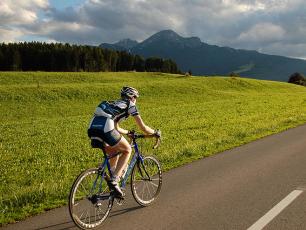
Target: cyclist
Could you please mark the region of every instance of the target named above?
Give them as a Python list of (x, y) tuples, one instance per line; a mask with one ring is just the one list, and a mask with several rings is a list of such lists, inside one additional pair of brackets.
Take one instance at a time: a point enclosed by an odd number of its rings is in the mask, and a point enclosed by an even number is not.
[(95, 139), (105, 143), (105, 150), (107, 154), (112, 154), (120, 152), (122, 154), (110, 159), (111, 170), (113, 175), (109, 183), (109, 185), (117, 197), (123, 197), (123, 193), (119, 185), (119, 182), (124, 170), (126, 168), (132, 150), (130, 144), (122, 135), (123, 134), (129, 135), (130, 131), (124, 129), (119, 127), (119, 123), (123, 120), (129, 117), (129, 115), (133, 116), (138, 127), (146, 134), (153, 134), (160, 136), (160, 130), (154, 130), (145, 124), (140, 116), (136, 106), (136, 100), (139, 96), (139, 92), (133, 87), (126, 86), (121, 89), (121, 99), (113, 101), (104, 101), (99, 104), (94, 113), (94, 115), (90, 123), (88, 130), (88, 135), (91, 139)]

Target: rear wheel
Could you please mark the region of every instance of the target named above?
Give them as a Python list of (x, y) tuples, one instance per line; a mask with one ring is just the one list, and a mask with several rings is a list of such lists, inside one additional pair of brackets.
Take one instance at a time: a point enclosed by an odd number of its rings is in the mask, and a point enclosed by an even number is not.
[(143, 158), (143, 162), (139, 161), (135, 165), (132, 172), (131, 179), (131, 188), (133, 196), (138, 203), (143, 206), (147, 206), (151, 204), (155, 201), (159, 194), (161, 189), (162, 181), (162, 173), (160, 164), (157, 159), (151, 156)]
[(83, 229), (89, 229), (94, 228), (100, 225), (107, 217), (112, 207), (113, 203), (113, 197), (110, 195), (108, 187), (106, 182), (101, 171), (96, 168), (92, 168), (85, 171), (80, 174), (76, 179), (71, 189), (69, 199), (69, 211), (73, 221), (79, 227)]

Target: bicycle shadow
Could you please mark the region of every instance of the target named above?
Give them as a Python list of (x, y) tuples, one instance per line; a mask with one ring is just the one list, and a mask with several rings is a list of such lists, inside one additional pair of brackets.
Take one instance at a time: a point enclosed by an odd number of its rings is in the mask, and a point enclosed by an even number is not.
[(133, 206), (135, 207), (124, 208), (126, 209), (121, 209), (113, 211), (112, 210), (109, 216), (109, 218), (116, 217), (114, 216), (119, 216), (126, 213), (135, 211), (139, 209), (143, 208), (145, 207), (139, 206)]
[[(75, 225), (71, 219), (70, 221), (68, 221), (56, 224), (49, 225), (44, 227), (36, 228), (33, 230), (56, 230), (61, 230), (74, 229), (78, 229)], [(118, 207), (119, 209), (117, 210), (112, 210), (108, 218), (113, 218), (113, 217), (122, 215), (126, 213), (135, 211), (145, 207), (140, 206), (128, 207), (129, 208), (120, 209), (120, 206)]]
[(51, 225), (44, 227), (36, 228), (33, 230), (37, 230), (52, 229), (61, 230), (74, 229), (78, 229), (73, 222), (74, 221), (66, 221), (68, 222), (64, 222), (56, 224)]

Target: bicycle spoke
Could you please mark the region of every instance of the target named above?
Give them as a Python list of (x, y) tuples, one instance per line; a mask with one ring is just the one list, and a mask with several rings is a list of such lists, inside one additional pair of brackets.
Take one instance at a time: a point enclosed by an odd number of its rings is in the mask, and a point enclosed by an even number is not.
[(83, 213), (82, 211), (81, 217), (80, 215), (79, 219), (82, 219), (82, 217), (85, 211)]
[(89, 222), (88, 222), (90, 225), (90, 212), (88, 210), (87, 214), (88, 212), (88, 218)]
[(159, 187), (157, 186), (159, 185), (152, 182), (149, 183), (155, 187)]
[[(81, 228), (91, 228), (95, 227), (103, 222), (108, 215), (111, 208), (112, 204), (110, 199), (100, 199), (100, 195), (104, 195), (107, 188), (103, 185), (104, 181), (102, 177), (98, 173), (98, 169), (89, 169), (80, 175), (75, 182), (72, 190), (72, 194), (70, 194), (69, 205), (69, 210), (72, 218), (76, 225), (77, 225)], [(77, 199), (78, 201), (76, 204), (74, 203)]]
[[(158, 195), (160, 191), (161, 185), (161, 173), (160, 166), (157, 160), (153, 157), (145, 157), (143, 160), (143, 164), (139, 167), (135, 167), (133, 171), (132, 172), (132, 193), (136, 201), (141, 205), (146, 206), (152, 203)], [(139, 170), (141, 170), (143, 175), (143, 178), (140, 174)]]
[(146, 186), (148, 190), (149, 196), (150, 197), (151, 197), (151, 193), (147, 182), (146, 185)]
[(84, 192), (85, 195), (87, 193), (87, 189), (85, 189), (84, 185), (82, 183), (80, 184)]

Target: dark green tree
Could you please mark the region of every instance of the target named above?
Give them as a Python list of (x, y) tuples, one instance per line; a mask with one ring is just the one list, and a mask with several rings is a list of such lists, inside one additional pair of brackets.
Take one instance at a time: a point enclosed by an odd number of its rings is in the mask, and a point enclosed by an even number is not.
[(306, 80), (302, 74), (297, 72), (295, 73), (293, 73), (289, 78), (288, 83), (291, 83), (303, 85), (303, 84)]

